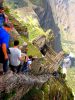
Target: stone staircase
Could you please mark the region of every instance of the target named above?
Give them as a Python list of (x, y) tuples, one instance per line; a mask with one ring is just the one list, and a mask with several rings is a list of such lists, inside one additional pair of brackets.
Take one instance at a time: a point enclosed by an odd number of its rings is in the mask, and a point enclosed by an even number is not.
[(61, 51), (58, 53), (57, 53), (52, 49), (53, 48), (48, 46), (48, 48), (47, 52), (45, 56), (51, 63), (57, 63), (62, 59), (64, 54), (63, 51)]
[(48, 47), (48, 50), (45, 56), (46, 58), (49, 62), (48, 61), (49, 65), (48, 71), (49, 70), (53, 69), (53, 71), (57, 71), (61, 61), (62, 61), (62, 60), (64, 56), (64, 55), (63, 51), (61, 51), (58, 53), (55, 52), (52, 48), (53, 47)]

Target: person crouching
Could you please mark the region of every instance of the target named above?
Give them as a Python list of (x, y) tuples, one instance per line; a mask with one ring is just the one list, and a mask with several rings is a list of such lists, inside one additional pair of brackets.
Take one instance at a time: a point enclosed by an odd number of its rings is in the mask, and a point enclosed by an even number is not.
[(28, 58), (28, 56), (25, 56), (25, 61), (22, 67), (22, 72), (25, 73), (30, 71), (31, 70), (31, 66), (33, 58), (31, 54)]

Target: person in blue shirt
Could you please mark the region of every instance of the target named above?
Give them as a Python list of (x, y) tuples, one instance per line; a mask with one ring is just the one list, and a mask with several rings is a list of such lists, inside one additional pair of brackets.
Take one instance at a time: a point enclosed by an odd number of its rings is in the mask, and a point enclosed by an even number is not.
[(0, 27), (0, 63), (3, 63), (3, 71), (5, 74), (8, 70), (8, 58), (9, 48), (8, 50), (9, 46), (9, 42), (10, 36), (8, 32), (12, 31), (11, 30), (11, 26), (10, 26), (6, 24), (5, 23), (4, 27)]

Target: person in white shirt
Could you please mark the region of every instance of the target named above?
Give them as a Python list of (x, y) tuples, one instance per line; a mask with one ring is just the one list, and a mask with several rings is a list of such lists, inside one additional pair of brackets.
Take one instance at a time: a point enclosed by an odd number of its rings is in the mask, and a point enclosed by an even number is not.
[(71, 64), (71, 61), (69, 56), (68, 55), (65, 59), (64, 57), (63, 63), (63, 67), (62, 65), (63, 69), (63, 74), (67, 75), (67, 68), (70, 68)]
[(16, 72), (17, 70), (17, 73), (20, 72), (21, 64), (22, 57), (21, 56), (21, 50), (18, 48), (19, 42), (20, 41), (16, 40), (14, 42), (14, 47), (8, 48), (10, 49), (10, 53), (9, 57), (10, 67), (13, 72)]

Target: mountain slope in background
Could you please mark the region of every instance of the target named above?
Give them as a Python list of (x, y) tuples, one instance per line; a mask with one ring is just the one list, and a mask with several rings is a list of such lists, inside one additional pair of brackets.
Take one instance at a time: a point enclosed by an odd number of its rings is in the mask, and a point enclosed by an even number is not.
[(41, 26), (44, 30), (52, 29), (54, 31), (55, 35), (55, 40), (53, 44), (55, 48), (55, 49), (58, 53), (61, 49), (61, 43), (62, 45), (62, 49), (63, 47), (64, 51), (69, 52), (73, 52), (75, 55), (75, 31), (74, 33), (75, 24), (74, 20), (75, 14), (74, 15), (75, 4), (74, 0), (6, 0), (6, 3), (10, 5), (9, 6), (17, 12), (17, 14), (18, 14), (25, 19), (25, 16), (28, 15), (33, 16), (33, 18), (37, 18)]

